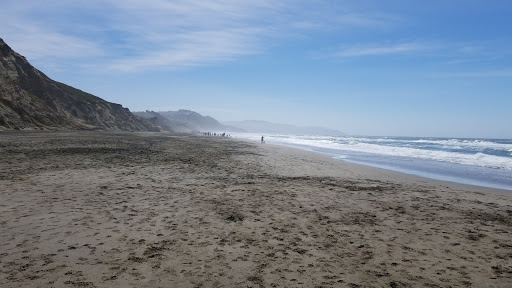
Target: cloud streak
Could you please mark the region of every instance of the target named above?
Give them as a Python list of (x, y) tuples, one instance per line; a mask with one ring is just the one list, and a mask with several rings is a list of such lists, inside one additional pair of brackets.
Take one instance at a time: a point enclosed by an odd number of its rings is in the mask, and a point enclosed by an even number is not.
[(349, 58), (376, 56), (399, 55), (406, 55), (423, 51), (428, 51), (433, 49), (433, 47), (429, 45), (414, 43), (409, 43), (388, 44), (382, 45), (362, 45), (345, 48), (341, 49), (334, 53), (334, 57)]
[[(258, 53), (258, 44), (253, 44), (252, 36), (246, 36), (247, 30), (241, 31), (234, 29), (232, 30), (210, 31), (200, 31), (175, 35), (167, 39), (162, 40), (159, 44), (160, 49), (132, 57), (119, 59), (107, 65), (108, 70), (127, 72), (165, 67), (187, 67), (204, 65), (222, 61), (228, 61), (240, 56), (251, 54)], [(249, 34), (253, 35), (258, 31), (251, 31)]]

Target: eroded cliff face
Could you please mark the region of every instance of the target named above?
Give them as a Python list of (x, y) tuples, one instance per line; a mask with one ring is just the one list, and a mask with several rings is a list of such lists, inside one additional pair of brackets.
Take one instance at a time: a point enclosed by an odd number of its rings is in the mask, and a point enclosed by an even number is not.
[(35, 68), (21, 55), (12, 50), (4, 41), (0, 38), (0, 127), (4, 129), (90, 129), (129, 130), (140, 131), (155, 130), (155, 127), (146, 121), (135, 116), (127, 109), (118, 104), (108, 102), (100, 98), (51, 79)]

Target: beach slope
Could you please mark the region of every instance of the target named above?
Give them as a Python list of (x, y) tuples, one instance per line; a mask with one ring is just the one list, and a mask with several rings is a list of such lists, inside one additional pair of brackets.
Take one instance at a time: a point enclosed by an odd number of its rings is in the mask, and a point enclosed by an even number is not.
[(0, 287), (508, 287), (512, 281), (512, 194), (502, 191), (439, 182), (342, 162), (321, 155), (293, 149), (223, 138), (151, 133), (56, 132), (18, 132), (0, 132)]

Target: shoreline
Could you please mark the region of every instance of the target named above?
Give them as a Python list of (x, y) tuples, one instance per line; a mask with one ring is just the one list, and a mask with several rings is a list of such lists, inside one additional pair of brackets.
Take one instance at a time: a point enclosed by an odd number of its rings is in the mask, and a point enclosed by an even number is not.
[(394, 167), (375, 164), (366, 163), (342, 159), (338, 159), (341, 161), (382, 169), (417, 177), (428, 179), (435, 181), (439, 181), (443, 182), (463, 185), (471, 187), (476, 187), (499, 190), (502, 193), (512, 193), (512, 187), (510, 186), (492, 183), (493, 182), (484, 182), (470, 178), (466, 178), (454, 176), (444, 176), (440, 174), (435, 174), (427, 172), (414, 170), (405, 168)]
[[(325, 152), (308, 149), (292, 145), (278, 144), (271, 144), (265, 143), (264, 146), (268, 146), (293, 150), (304, 152), (306, 155), (310, 153), (318, 156), (322, 159), (324, 157), (338, 163), (342, 163), (342, 165), (354, 165), (354, 167), (361, 167), (360, 169), (369, 171), (376, 170), (376, 172), (372, 172), (373, 175), (381, 174), (383, 172), (387, 175), (389, 174), (391, 178), (397, 178), (390, 175), (397, 173), (404, 176), (402, 181), (409, 181), (408, 178), (415, 179), (419, 182), (431, 182), (434, 184), (445, 186), (460, 186), (460, 189), (466, 189), (479, 191), (482, 193), (487, 193), (502, 194), (512, 196), (512, 190), (504, 188), (473, 184), (465, 182), (452, 181), (448, 180), (438, 179), (431, 177), (423, 176), (419, 174), (408, 173), (406, 169), (401, 169), (404, 170), (382, 167), (375, 165), (333, 157), (333, 155)], [(260, 145), (257, 141), (253, 141), (249, 139), (241, 138), (235, 138), (233, 139), (256, 145)]]
[[(342, 158), (338, 158), (338, 155), (319, 149), (314, 149), (313, 147), (281, 143), (276, 144), (269, 144), (291, 148), (329, 156), (338, 161), (380, 169), (408, 175), (432, 180), (477, 187), (500, 190), (510, 193), (512, 193), (512, 186), (506, 184), (502, 184), (490, 182), (485, 182), (482, 180), (453, 176), (448, 176), (440, 174), (434, 174), (429, 172), (396, 166), (383, 165), (375, 163), (353, 160)], [(242, 140), (247, 140), (252, 143), (256, 143), (250, 140), (241, 138), (236, 138)]]
[[(382, 179), (383, 181), (393, 179), (391, 180), (421, 184), (428, 184), (436, 186), (447, 187), (454, 189), (469, 190), (481, 193), (487, 193), (498, 194), (508, 196), (512, 196), (512, 190), (501, 188), (492, 187), (472, 184), (453, 181), (437, 179), (395, 170), (388, 168), (384, 168), (363, 163), (341, 159), (337, 159), (326, 153), (299, 148), (291, 146), (276, 144), (264, 144), (267, 146), (271, 146), (275, 148), (291, 149), (288, 151), (295, 151), (301, 155), (300, 151), (305, 153), (303, 155), (311, 154), (317, 156), (311, 156), (314, 158), (326, 158), (322, 161), (330, 162), (331, 159), (334, 165), (341, 163), (342, 166), (346, 165), (354, 167), (359, 167), (355, 170), (363, 171), (362, 174), (366, 173), (377, 179)], [(248, 142), (254, 144), (258, 144), (249, 140)], [(386, 175), (383, 177), (380, 175)]]
[(384, 287), (450, 286), (481, 287), (507, 287), (512, 280), (512, 246), (510, 242), (512, 222), (512, 196), (500, 190), (434, 180), (341, 161), (313, 152), (269, 144), (261, 145), (235, 139), (156, 133), (103, 132), (27, 133), (2, 133), (0, 140), (0, 217), (0, 282), (6, 287), (258, 287)]
[[(462, 139), (458, 138), (380, 137), (349, 137), (305, 136), (283, 135), (268, 135), (270, 143), (329, 155), (342, 161), (364, 165), (437, 180), (512, 191), (511, 159), (507, 156), (512, 144), (511, 140)], [(257, 138), (254, 133), (241, 133), (236, 136), (253, 140)]]

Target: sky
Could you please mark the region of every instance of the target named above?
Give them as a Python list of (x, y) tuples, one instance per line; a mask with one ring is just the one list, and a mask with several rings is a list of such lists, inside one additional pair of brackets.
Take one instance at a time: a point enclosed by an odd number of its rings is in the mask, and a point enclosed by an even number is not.
[(339, 130), (352, 135), (512, 138), (512, 2), (507, 0), (453, 0), (449, 1), (371, 0), (344, 1), (302, 0), (147, 0), (143, 1), (129, 0), (2, 0), (0, 38), (49, 77), (128, 108), (132, 111), (162, 111), (189, 109), (222, 121), (259, 120), (303, 126), (320, 126)]

